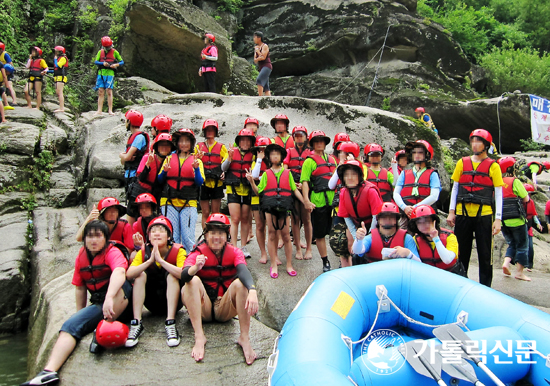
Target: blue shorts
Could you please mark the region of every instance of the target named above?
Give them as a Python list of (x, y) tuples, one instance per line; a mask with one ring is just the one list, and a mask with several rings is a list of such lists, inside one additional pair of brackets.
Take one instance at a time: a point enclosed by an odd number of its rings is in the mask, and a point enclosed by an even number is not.
[(106, 89), (113, 89), (114, 87), (114, 76), (104, 75), (97, 75), (97, 78), (95, 88), (96, 90), (101, 88)]
[(272, 71), (271, 69), (267, 67), (263, 67), (260, 71), (258, 76), (256, 80), (256, 84), (262, 86), (264, 91), (270, 91), (269, 82), (269, 77)]
[[(103, 313), (102, 304), (92, 304), (82, 309), (70, 317), (62, 326), (60, 330), (69, 334), (77, 340), (81, 339), (86, 335), (94, 331), (101, 320), (104, 320)], [(125, 281), (122, 287), (126, 297), (129, 301), (128, 306), (126, 310), (132, 310), (132, 305), (131, 297), (132, 291), (132, 286), (129, 281)], [(123, 312), (125, 315), (126, 311)]]

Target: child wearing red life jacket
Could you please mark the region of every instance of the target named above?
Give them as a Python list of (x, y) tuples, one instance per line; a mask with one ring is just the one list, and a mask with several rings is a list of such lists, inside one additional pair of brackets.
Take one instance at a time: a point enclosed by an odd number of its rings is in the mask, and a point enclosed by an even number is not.
[(538, 218), (538, 214), (536, 210), (535, 204), (531, 196), (537, 193), (532, 185), (524, 183), (524, 186), (529, 195), (530, 199), (527, 203), (525, 203), (526, 218), (528, 222), (529, 249), (528, 258), (528, 265), (525, 266), (528, 272), (532, 272), (534, 258), (533, 237), (533, 229), (535, 224), (539, 232), (542, 232), (543, 228)]
[(277, 144), (286, 149), (294, 147), (294, 142), (293, 137), (289, 134), (288, 130), (289, 126), (289, 121), (288, 117), (284, 114), (278, 114), (273, 118), (271, 120), (271, 126), (274, 128), (276, 135), (272, 140), (272, 142)]
[(29, 77), (24, 89), (25, 97), (27, 101), (27, 107), (32, 108), (30, 93), (34, 90), (36, 94), (36, 105), (35, 109), (39, 110), (41, 105), (42, 99), (41, 93), (42, 91), (43, 77), (48, 71), (48, 67), (44, 59), (42, 59), (42, 50), (38, 47), (32, 47), (26, 67), (29, 71)]
[(392, 174), (394, 175), (394, 181), (397, 181), (401, 173), (407, 166), (409, 162), (408, 156), (404, 149), (402, 149), (397, 151), (391, 161)]
[[(247, 117), (244, 123), (244, 129), (252, 130), (251, 131), (255, 134), (253, 135), (257, 136), (257, 132), (259, 128), (259, 123), (258, 119), (251, 117)], [(249, 216), (249, 232), (248, 241), (249, 243), (252, 238), (254, 238), (254, 234), (252, 224), (253, 216)], [(234, 147), (238, 147), (237, 144), (234, 144)]]
[(250, 171), (254, 157), (252, 151), (255, 141), (255, 134), (250, 130), (246, 129), (242, 129), (236, 137), (234, 142), (239, 146), (229, 150), (228, 157), (222, 165), (222, 170), (225, 174), (225, 178), (227, 194), (227, 199), (231, 220), (231, 242), (236, 248), (238, 239), (239, 227), (239, 223), (241, 226), (241, 249), (246, 258), (250, 258), (250, 253), (246, 250), (247, 238), (249, 232), (251, 209), (251, 198), (250, 183), (246, 176), (247, 171)]
[(66, 51), (65, 47), (61, 46), (54, 47), (55, 52), (54, 61), (54, 70), (52, 71), (54, 75), (54, 80), (56, 88), (56, 93), (58, 97), (59, 103), (59, 108), (53, 111), (55, 112), (64, 112), (64, 93), (63, 95), (64, 86), (67, 82), (67, 70), (69, 63), (68, 59), (66, 55)]
[(136, 250), (141, 249), (146, 239), (146, 231), (150, 222), (157, 216), (157, 201), (153, 195), (149, 193), (142, 193), (136, 198), (135, 205), (137, 206), (140, 217), (134, 222), (132, 226), (134, 246)]
[(385, 168), (381, 167), (381, 162), (385, 152), (381, 145), (374, 143), (366, 145), (364, 150), (365, 158), (365, 162), (369, 164), (366, 180), (376, 185), (384, 202), (389, 202), (393, 200), (393, 185), (395, 185), (394, 174)]
[[(291, 277), (297, 274), (292, 265), (292, 246), (289, 229), (288, 218), (288, 212), (293, 210), (294, 206), (292, 195), (293, 193), (300, 202), (304, 201), (301, 193), (296, 187), (293, 177), (288, 169), (283, 168), (282, 163), (287, 154), (286, 150), (278, 144), (274, 143), (267, 146), (265, 152), (268, 163), (271, 167), (262, 175), (259, 185), (251, 184), (253, 190), (260, 195), (260, 209), (265, 213), (269, 236), (268, 241), (268, 248), (271, 262), (270, 275), (273, 279), (278, 277), (277, 256), (277, 231), (280, 230), (284, 245), (286, 260), (286, 268), (287, 272)], [(308, 210), (313, 210), (313, 204), (304, 204)], [(263, 153), (258, 153), (258, 163), (260, 160)]]
[(215, 93), (216, 91), (215, 81), (216, 69), (216, 63), (218, 59), (218, 50), (215, 44), (216, 37), (212, 34), (206, 33), (204, 39), (205, 48), (201, 52), (201, 66), (199, 69), (199, 76), (203, 76), (205, 87), (205, 91)]

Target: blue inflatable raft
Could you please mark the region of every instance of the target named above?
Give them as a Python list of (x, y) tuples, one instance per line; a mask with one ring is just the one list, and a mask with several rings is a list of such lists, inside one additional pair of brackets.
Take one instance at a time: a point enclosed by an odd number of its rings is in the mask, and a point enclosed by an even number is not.
[[(550, 386), (550, 315), (501, 293), (470, 280), (421, 263), (404, 259), (397, 259), (355, 267), (340, 269), (322, 275), (314, 281), (288, 318), (277, 340), (268, 364), (269, 385), (434, 385), (434, 379), (419, 374), (399, 353), (397, 347), (413, 340), (421, 340), (432, 347), (441, 347), (447, 343), (436, 339), (433, 333), (434, 327), (455, 323), (464, 330), (479, 353), (479, 357), (502, 383), (512, 385), (519, 380), (526, 381), (536, 386)], [(487, 386), (497, 384), (482, 370), (474, 365), (476, 377)], [(446, 385), (472, 384), (452, 378), (443, 371), (441, 376)], [(452, 349), (452, 342), (447, 345)]]

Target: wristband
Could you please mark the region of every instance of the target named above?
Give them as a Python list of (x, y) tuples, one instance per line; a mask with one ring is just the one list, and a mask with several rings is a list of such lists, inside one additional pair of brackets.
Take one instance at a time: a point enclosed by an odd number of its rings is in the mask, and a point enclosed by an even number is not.
[(412, 252), (412, 250), (407, 257), (407, 259), (412, 259), (414, 255)]
[(437, 236), (431, 240), (435, 243), (436, 243), (440, 241), (440, 237), (438, 236)]

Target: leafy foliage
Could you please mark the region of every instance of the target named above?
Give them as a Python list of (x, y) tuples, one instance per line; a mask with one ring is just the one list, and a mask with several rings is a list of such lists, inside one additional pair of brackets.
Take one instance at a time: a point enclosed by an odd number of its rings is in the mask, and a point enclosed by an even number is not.
[(240, 10), (245, 3), (245, 0), (217, 0), (218, 6), (218, 10), (220, 11), (224, 11), (229, 12), (235, 14)]

